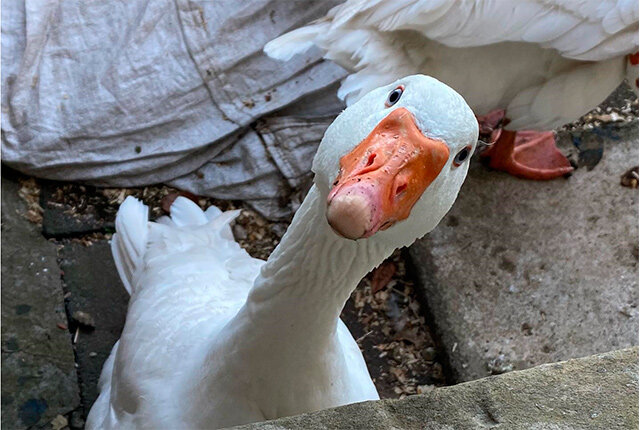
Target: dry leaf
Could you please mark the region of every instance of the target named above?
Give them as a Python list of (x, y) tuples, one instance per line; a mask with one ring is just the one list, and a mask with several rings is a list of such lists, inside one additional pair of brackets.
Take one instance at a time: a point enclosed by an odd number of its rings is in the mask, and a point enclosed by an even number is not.
[(417, 388), (417, 394), (423, 394), (427, 393), (431, 391), (436, 387), (432, 385), (418, 385)]
[(418, 327), (414, 327), (410, 328), (406, 326), (399, 332), (398, 332), (394, 338), (398, 340), (403, 340), (411, 343), (418, 348), (422, 347), (423, 340), (420, 335)]
[(57, 415), (50, 423), (52, 427), (53, 430), (60, 430), (68, 426), (68, 419), (61, 415)]
[(389, 372), (394, 375), (398, 381), (402, 384), (406, 383), (407, 378), (404, 370), (400, 368), (396, 367), (392, 367)]
[(192, 193), (185, 191), (180, 191), (178, 192), (173, 192), (168, 194), (162, 198), (161, 203), (162, 208), (166, 213), (170, 213), (171, 206), (175, 200), (179, 197), (185, 197), (191, 200), (198, 205), (199, 201), (197, 196)]
[(393, 262), (389, 261), (385, 261), (372, 272), (372, 278), (371, 282), (372, 294), (376, 293), (388, 285), (396, 271), (396, 266)]
[(34, 178), (19, 179), (20, 187), (18, 194), (27, 205), (27, 212), (22, 215), (34, 224), (42, 224), (42, 218), (43, 210), (39, 203), (40, 197), (40, 188)]

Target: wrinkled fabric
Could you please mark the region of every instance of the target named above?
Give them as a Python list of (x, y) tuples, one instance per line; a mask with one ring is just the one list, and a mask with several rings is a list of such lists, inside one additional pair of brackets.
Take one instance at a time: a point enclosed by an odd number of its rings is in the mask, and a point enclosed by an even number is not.
[(264, 44), (278, 35), (324, 15), (337, 1), (268, 1), (112, 0), (94, 1), (3, 1), (2, 22), (2, 161), (23, 172), (48, 179), (81, 181), (102, 186), (137, 186), (164, 182), (198, 194), (221, 198), (246, 200), (271, 219), (287, 218), (295, 208), (297, 197), (307, 188), (312, 157), (327, 126), (343, 106), (335, 97), (336, 83), (346, 75), (340, 67), (322, 60), (316, 50), (282, 64), (262, 54)]

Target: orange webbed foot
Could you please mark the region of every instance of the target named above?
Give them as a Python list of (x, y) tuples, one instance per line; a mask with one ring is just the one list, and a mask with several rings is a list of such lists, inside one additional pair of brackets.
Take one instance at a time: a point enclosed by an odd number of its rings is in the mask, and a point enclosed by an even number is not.
[(553, 179), (570, 173), (573, 169), (568, 159), (557, 149), (553, 132), (547, 131), (541, 132), (528, 130), (515, 132), (502, 129), (510, 121), (505, 116), (505, 110), (494, 110), (486, 115), (477, 117), (479, 124), (480, 134), (483, 139), (488, 140), (489, 147), (480, 154), (491, 168), (507, 172), (518, 177), (535, 180), (544, 180)]
[(542, 132), (525, 130), (517, 132), (505, 130), (501, 130), (500, 134), (492, 146), (482, 153), (481, 157), (485, 158), (491, 168), (504, 171), (518, 177), (535, 180), (548, 180), (563, 176), (571, 172), (573, 168), (567, 158), (557, 149), (553, 132), (548, 131)]

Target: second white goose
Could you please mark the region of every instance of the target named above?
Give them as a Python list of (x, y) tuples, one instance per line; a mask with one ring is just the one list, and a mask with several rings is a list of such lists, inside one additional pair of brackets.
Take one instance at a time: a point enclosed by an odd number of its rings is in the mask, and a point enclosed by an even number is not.
[(564, 175), (572, 170), (568, 160), (557, 150), (553, 133), (546, 131), (575, 120), (598, 105), (626, 78), (635, 91), (638, 87), (638, 2), (634, 0), (467, 0), (350, 0), (332, 9), (324, 18), (279, 37), (265, 46), (265, 53), (284, 61), (316, 44), (323, 52), (325, 58), (335, 61), (352, 73), (342, 83), (337, 95), (350, 104), (374, 88), (412, 73), (424, 73), (435, 77), (458, 91), (479, 117), (481, 128), (496, 143), (482, 154), (493, 168), (529, 179), (549, 179)]

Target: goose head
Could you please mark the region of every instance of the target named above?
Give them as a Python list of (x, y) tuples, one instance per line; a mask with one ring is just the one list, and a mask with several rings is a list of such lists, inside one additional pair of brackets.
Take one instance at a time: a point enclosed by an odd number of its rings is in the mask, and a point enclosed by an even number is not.
[(374, 240), (383, 242), (392, 248), (408, 245), (433, 229), (451, 207), (467, 174), (470, 158), (476, 146), (478, 134), (478, 124), (473, 112), (462, 97), (448, 86), (433, 78), (422, 75), (412, 75), (372, 91), (342, 112), (326, 131), (313, 162), (316, 186), (326, 197), (326, 219), (335, 233), (347, 240)]

